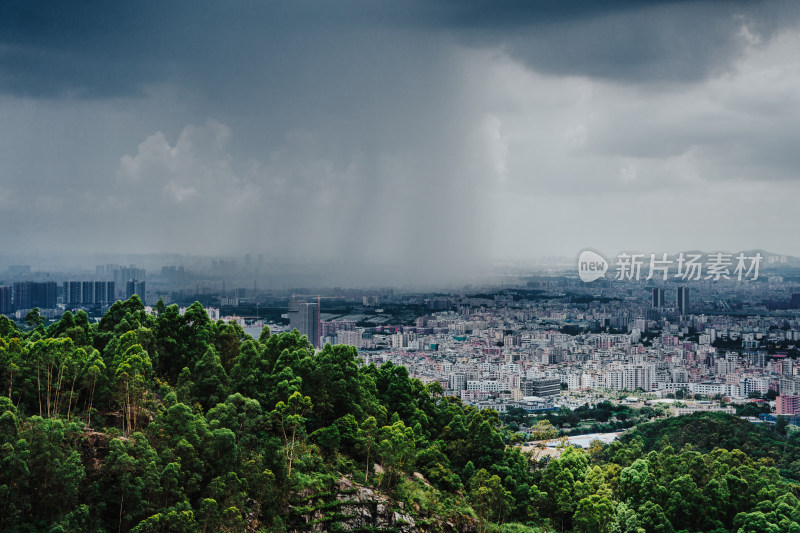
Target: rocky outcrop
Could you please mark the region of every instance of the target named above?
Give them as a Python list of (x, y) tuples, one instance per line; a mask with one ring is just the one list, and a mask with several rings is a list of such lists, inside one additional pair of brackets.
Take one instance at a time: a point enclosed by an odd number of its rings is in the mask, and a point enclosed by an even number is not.
[(467, 518), (458, 524), (433, 516), (420, 516), (418, 510), (404, 509), (404, 504), (375, 489), (361, 485), (347, 478), (341, 477), (333, 491), (325, 494), (307, 495), (300, 495), (287, 510), (287, 529), (292, 532), (323, 531), (373, 532), (382, 531), (404, 533), (431, 533), (435, 532), (456, 533), (468, 533), (476, 531), (476, 525), (473, 520)]
[(109, 452), (109, 436), (105, 433), (90, 430), (84, 432), (84, 438), (81, 444), (81, 459), (82, 463), (90, 472), (99, 473), (102, 465), (105, 461)]

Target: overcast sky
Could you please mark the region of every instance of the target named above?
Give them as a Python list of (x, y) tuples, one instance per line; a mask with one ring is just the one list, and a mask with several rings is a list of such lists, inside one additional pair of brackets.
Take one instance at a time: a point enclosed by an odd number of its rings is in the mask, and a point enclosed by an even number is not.
[(739, 251), (756, 248), (800, 256), (800, 11), (799, 2), (490, 1), (292, 1), (280, 2), (2, 2), (0, 12), (0, 248), (17, 252), (172, 252), (203, 255), (262, 253), (269, 259), (389, 265), (417, 272), (461, 275), (486, 264), (548, 256), (576, 256), (580, 250), (666, 252), (694, 249)]

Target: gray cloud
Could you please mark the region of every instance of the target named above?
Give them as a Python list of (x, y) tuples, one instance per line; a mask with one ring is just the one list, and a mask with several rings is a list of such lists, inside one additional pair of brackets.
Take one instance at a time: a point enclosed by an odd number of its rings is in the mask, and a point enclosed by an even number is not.
[(601, 249), (770, 248), (785, 252), (798, 219), (789, 208), (798, 191), (797, 123), (800, 118), (800, 41), (795, 3), (771, 2), (365, 2), (300, 2), (84, 4), (5, 2), (0, 9), (0, 220), (16, 230), (0, 239), (3, 247), (24, 250), (214, 253), (262, 252), (285, 261), (323, 261), (344, 273), (365, 265), (394, 279), (465, 280), (495, 259), (574, 253), (585, 245)]
[(479, 47), (495, 47), (536, 71), (560, 75), (577, 75), (633, 83), (690, 83), (723, 73), (732, 66), (752, 38), (767, 42), (783, 28), (792, 27), (800, 18), (800, 6), (792, 2), (762, 1), (698, 1), (670, 0), (647, 2), (620, 0), (608, 2), (576, 2), (503, 0), (499, 2), (447, 2), (448, 8), (439, 12), (436, 20), (466, 43)]
[[(83, 98), (142, 95), (148, 84), (171, 81), (182, 83), (201, 82), (196, 89), (214, 94), (248, 96), (251, 83), (271, 81), (264, 89), (269, 96), (281, 97), (282, 76), (290, 72), (297, 83), (357, 75), (360, 65), (352, 63), (346, 71), (338, 60), (365, 45), (364, 56), (375, 59), (385, 52), (384, 46), (410, 46), (395, 40), (399, 32), (422, 40), (447, 36), (480, 47), (499, 47), (538, 71), (634, 81), (694, 81), (725, 70), (746, 45), (741, 28), (763, 40), (797, 21), (800, 11), (796, 3), (771, 1), (661, 1), (645, 3), (633, 0), (575, 2), (506, 0), (498, 2), (386, 2), (378, 4), (361, 0), (333, 4), (307, 1), (258, 3), (252, 2), (139, 2), (131, 4), (40, 2), (9, 1), (0, 6), (1, 87), (9, 93), (37, 97), (69, 96)], [(380, 68), (368, 61), (362, 67)]]

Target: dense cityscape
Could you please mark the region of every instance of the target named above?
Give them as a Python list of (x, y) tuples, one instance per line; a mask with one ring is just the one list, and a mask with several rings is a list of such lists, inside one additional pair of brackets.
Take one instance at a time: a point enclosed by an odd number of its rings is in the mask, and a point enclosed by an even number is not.
[[(800, 270), (792, 257), (767, 255), (757, 280), (718, 279), (626, 279), (619, 273), (586, 284), (577, 278), (575, 267), (505, 275), (500, 286), (470, 287), (448, 292), (402, 292), (391, 289), (324, 289), (317, 295), (303, 294), (304, 289), (258, 290), (264, 259), (215, 259), (206, 273), (194, 273), (183, 266), (166, 266), (149, 280), (144, 268), (105, 264), (80, 281), (13, 281), (0, 288), (0, 310), (22, 323), (27, 312), (36, 307), (44, 318), (59, 318), (64, 311), (84, 310), (99, 319), (114, 301), (138, 295), (152, 313), (157, 301), (182, 304), (181, 313), (197, 297), (213, 320), (234, 321), (257, 337), (265, 324), (274, 333), (296, 329), (318, 349), (329, 343), (355, 346), (364, 364), (400, 364), (424, 384), (437, 382), (447, 394), (458, 397), (466, 404), (503, 412), (516, 408), (534, 413), (586, 404), (587, 394), (592, 403), (623, 398), (622, 391), (637, 401), (693, 397), (716, 401), (682, 406), (681, 414), (695, 409), (734, 412), (725, 402), (743, 402), (770, 397), (775, 413), (761, 418), (774, 423), (776, 415), (787, 415), (794, 425), (800, 412), (800, 365), (796, 361), (800, 339)], [(7, 280), (54, 277), (48, 273), (31, 271), (29, 266), (9, 266)], [(251, 288), (224, 289), (249, 276), (255, 278)], [(220, 272), (231, 268), (238, 276), (229, 282)]]

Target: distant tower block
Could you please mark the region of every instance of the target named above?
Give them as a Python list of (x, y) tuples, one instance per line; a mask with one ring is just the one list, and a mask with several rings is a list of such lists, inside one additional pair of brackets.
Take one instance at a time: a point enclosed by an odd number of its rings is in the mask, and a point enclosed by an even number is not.
[(320, 332), (319, 316), (320, 312), (319, 302), (309, 303), (305, 302), (291, 301), (289, 304), (289, 310), (290, 328), (298, 330), (301, 334), (305, 335), (310, 343), (317, 347), (319, 346)]
[(652, 288), (652, 308), (660, 308), (664, 307), (664, 288)]
[(680, 315), (688, 315), (689, 307), (689, 298), (688, 287), (681, 286), (677, 288), (676, 303), (676, 307), (678, 308)]

